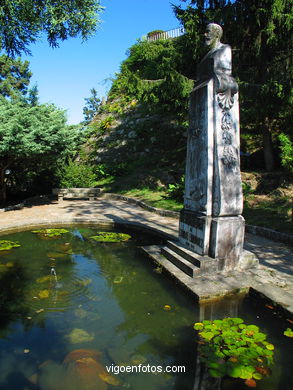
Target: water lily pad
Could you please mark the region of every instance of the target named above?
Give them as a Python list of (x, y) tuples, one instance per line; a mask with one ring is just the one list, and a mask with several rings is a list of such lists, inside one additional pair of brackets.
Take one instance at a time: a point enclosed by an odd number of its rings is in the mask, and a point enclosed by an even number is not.
[(49, 229), (41, 229), (32, 231), (32, 233), (35, 233), (46, 238), (47, 237), (51, 238), (55, 237), (59, 237), (63, 234), (68, 233), (69, 231), (65, 229), (53, 229), (47, 228)]
[(39, 298), (44, 299), (48, 298), (49, 296), (49, 290), (46, 289), (41, 291), (38, 293)]
[(50, 258), (54, 259), (59, 258), (63, 258), (68, 256), (68, 254), (67, 253), (55, 252), (50, 252), (46, 254), (48, 255), (47, 256)]
[(86, 331), (82, 329), (76, 328), (75, 328), (65, 337), (68, 338), (71, 343), (74, 344), (85, 342), (89, 342), (93, 341), (94, 337), (94, 334), (91, 334)]
[(90, 283), (91, 285), (92, 279), (89, 278), (84, 280), (79, 280), (75, 281), (75, 284), (79, 286), (85, 287), (89, 285)]
[(284, 331), (284, 335), (288, 337), (293, 337), (293, 330), (291, 328), (288, 328)]
[(47, 282), (51, 279), (51, 275), (47, 275), (36, 279), (36, 282), (39, 283), (43, 283)]
[(17, 242), (12, 241), (8, 240), (0, 240), (0, 251), (8, 251), (12, 249), (13, 248), (20, 247), (21, 245)]
[(123, 233), (105, 232), (98, 232), (95, 236), (91, 236), (90, 238), (98, 242), (121, 242), (129, 240), (131, 237), (130, 235)]
[(141, 355), (136, 354), (134, 355), (133, 355), (131, 359), (131, 363), (134, 365), (137, 365), (145, 363), (147, 361), (146, 357), (145, 357)]
[(116, 284), (120, 284), (123, 280), (123, 276), (117, 276), (119, 277), (115, 277), (114, 282)]

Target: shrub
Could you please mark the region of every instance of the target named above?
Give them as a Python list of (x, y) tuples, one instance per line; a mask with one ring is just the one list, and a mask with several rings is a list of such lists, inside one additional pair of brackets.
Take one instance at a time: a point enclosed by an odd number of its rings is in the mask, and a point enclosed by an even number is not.
[(293, 144), (288, 135), (283, 134), (282, 132), (279, 136), (280, 145), (281, 153), (281, 163), (284, 168), (291, 173), (293, 173)]
[(82, 162), (73, 161), (70, 159), (67, 164), (62, 165), (57, 171), (57, 176), (59, 179), (59, 184), (61, 188), (82, 188), (93, 187), (97, 186), (96, 175), (94, 172), (94, 168), (92, 166)]
[(167, 190), (168, 196), (171, 200), (172, 199), (182, 202), (183, 201), (185, 186), (185, 175), (183, 175), (180, 179), (179, 183), (171, 184), (169, 184)]

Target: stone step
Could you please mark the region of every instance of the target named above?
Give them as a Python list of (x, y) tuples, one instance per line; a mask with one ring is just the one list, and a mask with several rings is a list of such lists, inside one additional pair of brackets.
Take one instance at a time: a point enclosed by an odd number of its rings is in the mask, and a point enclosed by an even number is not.
[(168, 260), (178, 267), (178, 268), (189, 276), (192, 277), (196, 276), (200, 272), (200, 268), (184, 258), (168, 247), (166, 246), (161, 248), (161, 254), (165, 256)]
[(212, 259), (211, 257), (207, 256), (203, 256), (196, 253), (192, 251), (180, 243), (178, 242), (171, 241), (167, 241), (166, 246), (178, 255), (180, 256), (200, 269), (200, 273), (218, 272), (218, 263), (216, 259)]
[(198, 267), (200, 267), (201, 263), (198, 257), (196, 257), (196, 254), (181, 244), (180, 243), (176, 243), (173, 241), (167, 241), (166, 244), (166, 246), (176, 253), (181, 256), (188, 261)]

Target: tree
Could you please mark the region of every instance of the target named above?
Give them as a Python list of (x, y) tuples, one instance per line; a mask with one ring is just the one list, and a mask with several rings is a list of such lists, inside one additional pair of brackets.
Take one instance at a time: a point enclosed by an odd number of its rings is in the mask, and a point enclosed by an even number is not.
[(192, 81), (185, 76), (182, 67), (183, 46), (181, 42), (185, 39), (180, 37), (179, 38), (166, 40), (159, 40), (152, 42), (143, 41), (137, 43), (130, 48), (128, 54), (128, 58), (122, 63), (120, 72), (114, 81), (109, 94), (109, 98), (113, 99), (122, 95), (128, 96), (129, 100), (136, 99), (141, 103), (148, 107), (150, 111), (156, 110), (171, 113), (179, 116), (187, 112), (187, 107), (188, 97), (192, 87)]
[(3, 97), (16, 98), (21, 95), (25, 95), (28, 91), (28, 87), (32, 74), (29, 69), (29, 62), (25, 61), (23, 62), (20, 58), (16, 59), (10, 58), (5, 55), (0, 55), (0, 93)]
[(90, 89), (91, 95), (89, 98), (85, 98), (86, 103), (84, 109), (83, 107), (83, 112), (86, 124), (90, 123), (98, 113), (101, 105), (101, 101), (98, 97), (95, 88)]
[(289, 134), (292, 121), (292, 111), (290, 107), (293, 99), (292, 92), (292, 19), (293, 3), (289, 0), (237, 0), (233, 2), (226, 0), (190, 0), (186, 8), (174, 7), (176, 15), (183, 23), (193, 45), (198, 61), (201, 59), (200, 36), (203, 32), (206, 22), (212, 21), (224, 26), (224, 38), (232, 47), (234, 54), (234, 74), (239, 78), (242, 128), (247, 133), (254, 132), (254, 138), (261, 137), (263, 144), (266, 169), (271, 171), (274, 167), (274, 153), (273, 146), (279, 146), (278, 135), (283, 131)]
[(62, 158), (66, 154), (72, 154), (76, 149), (79, 137), (76, 126), (66, 126), (66, 119), (64, 111), (58, 109), (53, 105), (48, 104), (36, 105), (30, 105), (21, 101), (11, 101), (1, 98), (0, 101), (0, 200), (5, 202), (6, 196), (7, 173), (13, 174), (13, 170), (17, 171), (21, 170), (23, 178), (27, 169), (31, 169), (34, 173), (40, 166), (44, 167), (55, 166), (58, 159)]
[(29, 45), (35, 42), (42, 32), (46, 34), (50, 46), (54, 47), (58, 47), (59, 41), (63, 41), (70, 37), (75, 37), (80, 35), (84, 41), (95, 32), (100, 21), (98, 16), (103, 8), (100, 4), (100, 0), (64, 0), (60, 1), (52, 0), (2, 0), (0, 4), (0, 49), (5, 52), (10, 56), (20, 55), (24, 52), (30, 55)]

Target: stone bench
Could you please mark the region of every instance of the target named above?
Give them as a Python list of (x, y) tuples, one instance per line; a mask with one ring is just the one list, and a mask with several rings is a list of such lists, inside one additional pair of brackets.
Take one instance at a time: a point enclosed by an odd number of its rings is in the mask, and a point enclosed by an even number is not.
[(64, 198), (75, 199), (82, 199), (87, 198), (90, 200), (95, 200), (93, 199), (101, 194), (101, 192), (100, 188), (64, 188), (58, 189), (60, 188), (56, 188), (52, 190), (53, 194), (58, 196), (58, 201), (63, 201)]

